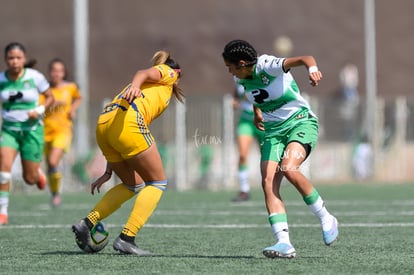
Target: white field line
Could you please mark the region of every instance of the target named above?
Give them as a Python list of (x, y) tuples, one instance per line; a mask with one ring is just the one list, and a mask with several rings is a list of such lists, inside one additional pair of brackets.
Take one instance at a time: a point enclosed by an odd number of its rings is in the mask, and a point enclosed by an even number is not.
[[(156, 210), (155, 215), (178, 216), (206, 215), (213, 216), (233, 216), (237, 215), (244, 216), (250, 216), (267, 215), (267, 211), (202, 211), (198, 210), (194, 211), (189, 210), (183, 211), (176, 211)], [(388, 211), (331, 211), (335, 215), (340, 217), (347, 216), (351, 217), (366, 216), (386, 216), (390, 215), (395, 216), (414, 216), (414, 211), (394, 211), (390, 210)], [(312, 215), (310, 211), (288, 211), (287, 212), (289, 216), (305, 216)]]
[[(160, 216), (202, 216), (200, 215), (209, 216), (265, 216), (267, 215), (266, 211), (214, 211), (210, 210), (206, 211), (200, 210), (181, 210), (177, 211), (169, 210), (156, 210), (153, 215)], [(333, 211), (334, 214), (339, 217), (356, 217), (389, 216), (395, 216), (393, 217), (402, 216), (414, 216), (414, 211), (394, 211), (391, 210), (387, 211)], [(23, 217), (30, 217), (37, 216), (35, 217), (49, 216), (50, 214), (49, 209), (48, 211), (30, 212), (16, 212), (10, 211), (9, 214), (10, 216)], [(302, 211), (288, 211), (288, 216), (305, 216), (312, 215), (311, 212), (306, 210)]]
[[(341, 200), (325, 200), (328, 207), (336, 206), (341, 207), (361, 207), (359, 208), (368, 207), (384, 207), (384, 201), (378, 200), (363, 200), (359, 201)], [(221, 207), (232, 209), (247, 209), (253, 207), (260, 207), (265, 208), (264, 202), (260, 201), (250, 201), (241, 203), (219, 202), (215, 202), (214, 205), (216, 207)], [(63, 204), (58, 210), (90, 210), (93, 204), (81, 203), (79, 204)], [(394, 200), (385, 202), (387, 206), (414, 206), (414, 200)], [(287, 207), (306, 207), (305, 202), (298, 200), (293, 200), (291, 201), (286, 201), (284, 202)], [(194, 207), (201, 211), (204, 209), (211, 209), (211, 204), (206, 203), (202, 203), (194, 204)], [(50, 210), (50, 204), (41, 204), (33, 207), (37, 210)]]
[[(144, 227), (152, 228), (185, 229), (242, 229), (263, 228), (267, 228), (270, 226), (267, 224), (222, 224), (218, 225), (198, 224), (148, 224)], [(414, 223), (341, 223), (340, 226), (342, 228), (349, 228), (362, 227), (367, 228), (390, 227), (414, 227)], [(25, 225), (4, 225), (0, 226), (0, 230), (9, 229), (70, 229), (71, 225), (67, 224), (49, 224), (45, 225), (33, 224), (27, 224)], [(289, 227), (303, 228), (320, 227), (320, 224), (289, 224)], [(109, 228), (120, 228), (124, 226), (120, 224), (107, 224), (106, 226)]]

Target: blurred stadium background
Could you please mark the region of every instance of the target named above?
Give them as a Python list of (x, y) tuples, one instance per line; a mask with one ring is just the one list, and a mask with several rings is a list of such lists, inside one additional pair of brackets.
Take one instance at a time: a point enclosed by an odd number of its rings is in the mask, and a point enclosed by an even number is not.
[[(179, 190), (190, 189), (236, 189), (237, 151), (235, 145), (234, 127), (237, 122), (237, 111), (231, 108), (232, 79), (223, 64), (221, 53), (224, 46), (230, 39), (241, 38), (250, 41), (260, 53), (315, 56), (324, 75), (323, 82), (316, 88), (311, 88), (307, 83), (306, 69), (298, 69), (293, 73), (303, 93), (307, 95), (320, 120), (321, 128), (319, 143), (303, 170), (316, 182), (336, 183), (356, 180), (390, 182), (408, 182), (414, 180), (414, 172), (410, 164), (414, 159), (414, 129), (413, 125), (414, 103), (412, 82), (414, 58), (413, 18), (414, 0), (347, 0), (325, 0), (303, 1), (261, 0), (201, 1), (179, 0), (172, 1), (114, 0), (16, 0), (12, 1), (0, 0), (1, 10), (0, 22), (1, 26), (0, 44), (4, 48), (9, 42), (18, 41), (26, 45), (28, 57), (38, 60), (36, 68), (45, 73), (49, 60), (57, 56), (66, 61), (71, 78), (78, 82), (86, 100), (76, 122), (75, 137), (71, 151), (65, 158), (63, 165), (67, 182), (64, 187), (73, 191), (84, 188), (89, 181), (104, 170), (104, 162), (95, 144), (94, 135), (95, 121), (104, 103), (129, 81), (137, 69), (149, 66), (150, 57), (158, 49), (168, 49), (184, 70), (181, 85), (187, 97), (185, 106), (173, 103), (163, 116), (150, 127), (159, 145), (171, 186)], [(349, 61), (359, 68), (358, 104), (350, 103), (341, 96), (339, 71)], [(373, 158), (368, 164), (373, 172), (361, 179), (356, 179), (352, 161), (364, 136), (368, 136), (368, 144), (373, 151)], [(253, 184), (259, 185), (260, 177), (258, 169), (259, 153), (256, 147), (250, 158), (251, 179)], [(292, 44), (288, 52), (284, 52), (274, 44), (281, 37), (287, 37)], [(371, 3), (375, 21), (374, 30), (367, 28), (367, 3)], [(367, 60), (371, 53), (376, 57), (376, 67), (371, 71)], [(80, 19), (78, 7), (86, 7), (86, 23)], [(375, 38), (375, 46), (367, 47), (367, 35)], [(374, 86), (366, 80), (370, 73), (374, 73)], [(19, 168), (16, 162), (15, 173), (16, 180), (20, 179)], [(6, 69), (3, 61), (0, 70)]]

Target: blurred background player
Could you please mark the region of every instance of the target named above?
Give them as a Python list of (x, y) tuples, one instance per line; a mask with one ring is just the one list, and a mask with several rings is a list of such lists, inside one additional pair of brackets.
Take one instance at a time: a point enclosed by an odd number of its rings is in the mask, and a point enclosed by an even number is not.
[(84, 219), (72, 226), (78, 244), (86, 244), (90, 242), (90, 230), (93, 226), (113, 213), (125, 202), (138, 194), (129, 217), (120, 235), (115, 240), (112, 246), (115, 250), (126, 254), (147, 255), (151, 252), (138, 248), (135, 242), (135, 237), (154, 211), (167, 185), (167, 180), (160, 155), (154, 139), (148, 127), (168, 106), (172, 95), (182, 103), (183, 96), (178, 85), (181, 73), (180, 66), (164, 51), (157, 51), (152, 58), (153, 66), (147, 69), (139, 70), (134, 76), (133, 81), (124, 88), (109, 104), (105, 106), (98, 119), (96, 131), (97, 142), (107, 161), (106, 172), (91, 185), (91, 193), (94, 194), (95, 189), (99, 192), (101, 185), (110, 179), (113, 170), (122, 182), (109, 190)]
[(322, 229), (323, 240), (326, 245), (331, 245), (338, 237), (338, 223), (336, 218), (328, 212), (321, 197), (310, 181), (302, 174), (299, 168), (316, 145), (318, 137), (318, 120), (305, 99), (300, 95), (300, 91), (290, 71), (293, 67), (304, 66), (308, 69), (311, 86), (317, 86), (322, 77), (315, 60), (312, 56), (305, 56), (282, 58), (264, 54), (259, 56), (253, 46), (243, 40), (233, 40), (226, 44), (222, 56), (230, 74), (238, 78), (238, 83), (243, 85), (248, 100), (254, 104), (254, 121), (257, 128), (265, 130), (264, 141), (261, 147), (261, 163), (262, 187), (264, 192), (269, 221), (276, 241), (274, 245), (264, 248), (263, 253), (266, 257), (273, 258), (277, 257), (286, 258), (292, 258), (296, 256), (296, 251), (290, 241), (286, 210), (280, 192), (280, 188), (283, 176), (293, 184), (311, 211), (319, 219)]
[(248, 101), (245, 95), (243, 86), (237, 83), (235, 78), (235, 88), (233, 102), (234, 107), (240, 109), (240, 113), (237, 128), (237, 142), (239, 155), (238, 168), (238, 172), (239, 192), (237, 196), (231, 200), (234, 202), (240, 202), (250, 200), (250, 188), (249, 179), (248, 158), (249, 152), (254, 141), (256, 140), (259, 145), (262, 143), (264, 132), (258, 129), (254, 124), (253, 104)]
[(45, 132), (45, 145), (44, 152), (47, 164), (47, 176), (50, 190), (52, 197), (51, 204), (55, 207), (61, 204), (61, 199), (60, 192), (61, 190), (61, 181), (62, 175), (59, 170), (59, 165), (63, 156), (70, 148), (73, 135), (72, 128), (72, 121), (76, 116), (76, 112), (81, 102), (81, 96), (77, 86), (74, 82), (67, 81), (67, 75), (65, 63), (60, 59), (56, 58), (49, 63), (48, 71), (51, 90), (55, 100), (53, 104), (48, 107), (46, 111), (44, 120)]
[(339, 75), (340, 87), (342, 98), (341, 104), (339, 107), (339, 113), (343, 121), (342, 126), (342, 134), (344, 138), (348, 141), (359, 137), (355, 133), (355, 126), (358, 122), (359, 104), (360, 101), (358, 88), (359, 80), (359, 74), (357, 66), (352, 63), (348, 62), (340, 69)]
[(359, 94), (358, 90), (359, 78), (359, 74), (358, 67), (352, 63), (348, 62), (342, 68), (339, 73), (339, 78), (341, 86), (341, 90), (343, 97), (344, 100), (354, 105), (358, 105), (359, 103)]
[[(44, 130), (42, 118), (46, 108), (52, 104), (53, 100), (53, 96), (49, 88), (49, 83), (42, 73), (32, 68), (26, 68), (27, 64), (26, 53), (25, 47), (19, 43), (14, 42), (9, 44), (5, 48), (4, 55), (7, 69), (0, 73), (0, 96), (2, 104), (2, 123), (0, 145), (0, 224), (8, 224), (8, 209), (12, 167), (19, 151), (23, 173), (23, 178), (26, 184), (31, 185), (36, 185), (40, 190), (46, 187), (46, 179), (40, 168), (44, 143)], [(39, 105), (39, 94), (45, 95), (44, 105)], [(31, 61), (29, 65), (33, 66), (36, 61)]]

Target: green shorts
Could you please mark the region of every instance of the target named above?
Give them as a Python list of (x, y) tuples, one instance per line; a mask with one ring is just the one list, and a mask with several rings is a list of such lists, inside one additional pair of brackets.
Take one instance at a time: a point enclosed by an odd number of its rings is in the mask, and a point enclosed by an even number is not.
[(261, 162), (270, 160), (272, 161), (279, 162), (282, 160), (285, 153), (284, 151), (288, 144), (294, 141), (299, 143), (303, 145), (307, 153), (306, 158), (309, 154), (311, 150), (315, 147), (318, 139), (318, 122), (316, 118), (306, 116), (306, 118), (301, 118), (301, 120), (295, 123), (291, 121), (285, 122), (293, 125), (289, 128), (286, 128), (286, 125), (283, 126), (284, 131), (279, 131), (275, 129), (267, 130), (266, 128), (264, 142), (261, 148)]
[(256, 138), (260, 145), (263, 141), (264, 137), (264, 131), (259, 130), (254, 124), (253, 121), (242, 117), (241, 116), (237, 127), (237, 136), (250, 136)]
[(2, 130), (0, 140), (0, 147), (9, 147), (21, 152), (20, 153), (21, 159), (26, 160), (37, 162), (41, 162), (43, 152), (44, 144), (44, 129), (43, 125), (38, 125), (35, 130), (18, 131), (14, 130), (7, 129), (3, 127)]

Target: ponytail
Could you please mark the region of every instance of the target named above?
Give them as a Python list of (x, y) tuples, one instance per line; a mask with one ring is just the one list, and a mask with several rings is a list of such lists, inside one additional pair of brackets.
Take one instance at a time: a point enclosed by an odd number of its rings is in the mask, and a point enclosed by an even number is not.
[(169, 57), (169, 53), (165, 51), (157, 51), (153, 56), (151, 60), (152, 60), (153, 66), (159, 65), (161, 64), (165, 64)]
[(37, 60), (35, 59), (29, 59), (24, 65), (25, 68), (34, 68), (37, 63)]

